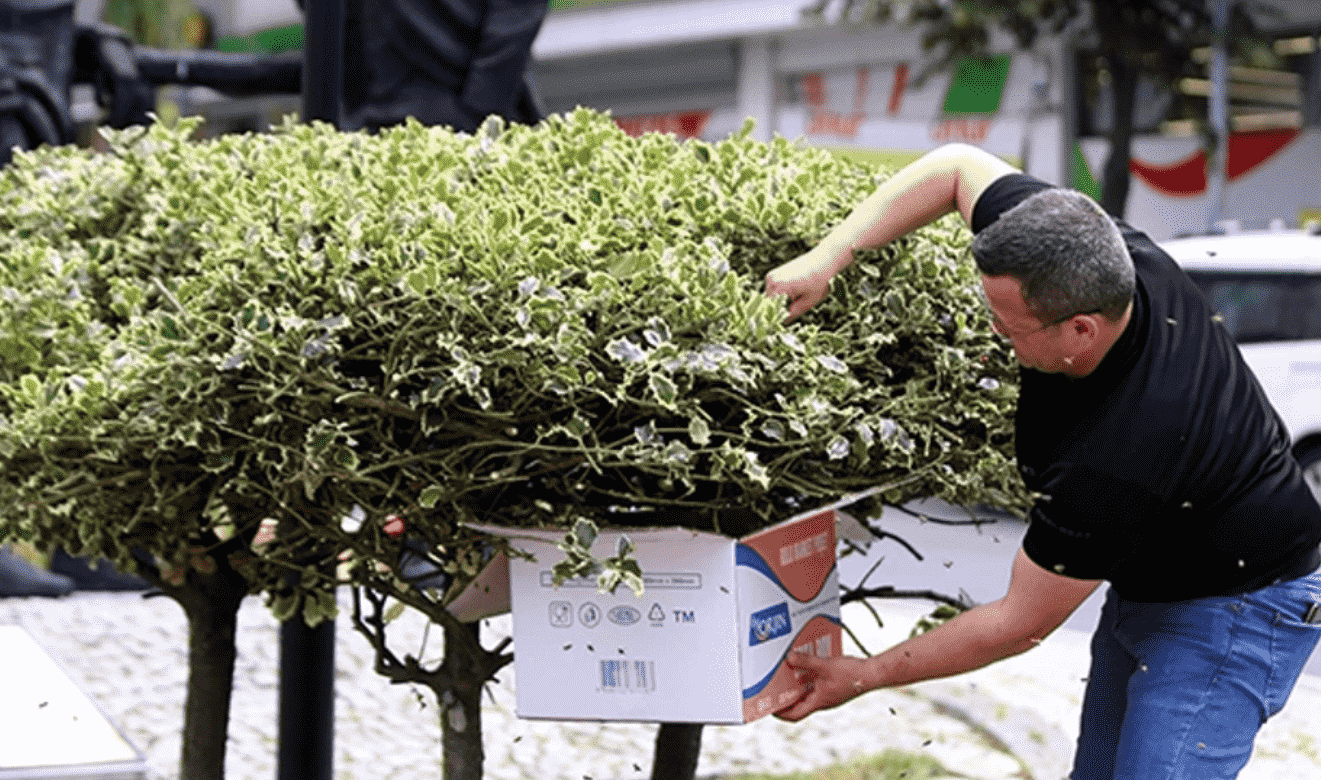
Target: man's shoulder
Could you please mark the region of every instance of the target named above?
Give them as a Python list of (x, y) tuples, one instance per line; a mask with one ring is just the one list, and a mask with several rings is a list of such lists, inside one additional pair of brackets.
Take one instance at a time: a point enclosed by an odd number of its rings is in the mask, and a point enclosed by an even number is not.
[(985, 188), (979, 197), (972, 213), (971, 227), (974, 233), (980, 232), (998, 219), (1002, 214), (1038, 192), (1057, 188), (1051, 184), (1026, 173), (1012, 172), (998, 177)]
[(1184, 274), (1176, 262), (1152, 239), (1144, 232), (1134, 227), (1121, 219), (1115, 219), (1116, 224), (1122, 235), (1127, 249), (1139, 273), (1144, 273), (1148, 276), (1156, 275), (1183, 279)]

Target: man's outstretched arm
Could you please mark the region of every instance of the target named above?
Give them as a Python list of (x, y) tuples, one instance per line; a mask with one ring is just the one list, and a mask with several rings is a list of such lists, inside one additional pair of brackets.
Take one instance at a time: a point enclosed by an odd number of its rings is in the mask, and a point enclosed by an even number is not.
[(900, 170), (884, 182), (823, 240), (810, 251), (770, 272), (767, 277), (767, 295), (787, 295), (790, 302), (789, 319), (794, 319), (824, 298), (831, 278), (852, 262), (854, 250), (879, 247), (956, 209), (969, 221), (978, 197), (993, 181), (1017, 170), (988, 152), (966, 144), (950, 144), (932, 151)]
[(810, 688), (797, 703), (777, 713), (777, 717), (794, 722), (817, 710), (833, 708), (870, 690), (960, 674), (1031, 649), (1054, 630), (1099, 586), (1099, 581), (1078, 580), (1053, 573), (1033, 563), (1020, 548), (1015, 560), (1009, 590), (1004, 598), (970, 609), (944, 624), (870, 658), (820, 658), (791, 652), (786, 662), (804, 677)]

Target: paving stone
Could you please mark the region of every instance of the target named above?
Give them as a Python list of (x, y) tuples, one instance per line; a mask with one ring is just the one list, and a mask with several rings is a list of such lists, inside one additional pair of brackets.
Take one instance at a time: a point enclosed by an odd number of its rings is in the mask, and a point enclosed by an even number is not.
[[(892, 691), (878, 691), (794, 725), (768, 717), (745, 726), (710, 726), (704, 729), (699, 774), (705, 777), (748, 771), (799, 771), (874, 754), (890, 747), (932, 755), (951, 769), (975, 780), (1000, 780), (1016, 774), (1021, 758), (1035, 780), (1059, 780), (1070, 761), (1086, 659), (1086, 636), (1058, 632), (1035, 651), (971, 674)], [(187, 670), (187, 624), (181, 609), (165, 598), (144, 599), (137, 593), (77, 593), (62, 599), (0, 599), (0, 624), (21, 625), (78, 681), (146, 756), (153, 780), (176, 780)], [(373, 671), (372, 651), (344, 617), (337, 627), (335, 780), (407, 780), (439, 777), (440, 751), (435, 697), (427, 689), (393, 685)], [(514, 671), (508, 668), (484, 698), (485, 776), (496, 780), (638, 780), (649, 776), (656, 730), (654, 725), (519, 720), (514, 714)], [(240, 780), (272, 778), (277, 754), (279, 627), (258, 598), (249, 598), (241, 608), (226, 776)], [(1256, 753), (1240, 780), (1317, 780), (1321, 770), (1321, 679), (1305, 677), (1286, 710), (1263, 728)], [(439, 630), (427, 631), (420, 616), (408, 615), (391, 625), (390, 636), (400, 650), (435, 658), (441, 650)], [(862, 639), (873, 650), (903, 638), (912, 622), (900, 605), (890, 607), (891, 634)], [(507, 617), (483, 625), (488, 645), (511, 631)]]

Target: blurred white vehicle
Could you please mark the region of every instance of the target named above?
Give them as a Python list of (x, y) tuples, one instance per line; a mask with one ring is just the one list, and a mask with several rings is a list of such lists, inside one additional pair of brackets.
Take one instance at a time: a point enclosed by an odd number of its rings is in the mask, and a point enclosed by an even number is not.
[(1314, 493), (1321, 502), (1321, 231), (1280, 229), (1235, 231), (1232, 227), (1224, 234), (1172, 239), (1159, 244), (1183, 267), (1204, 292), (1238, 342), (1242, 354), (1284, 422), (1293, 443), (1293, 451)]

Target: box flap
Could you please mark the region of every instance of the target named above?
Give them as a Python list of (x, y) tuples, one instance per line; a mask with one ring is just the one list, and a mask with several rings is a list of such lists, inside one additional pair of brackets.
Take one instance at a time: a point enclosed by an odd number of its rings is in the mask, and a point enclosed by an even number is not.
[(839, 541), (848, 541), (865, 552), (876, 539), (876, 538), (860, 521), (851, 515), (837, 510), (836, 515), (836, 536)]
[(451, 591), (446, 594), (445, 606), (453, 616), (461, 622), (470, 623), (488, 617), (508, 612), (510, 608), (509, 583), (509, 559), (505, 552), (497, 550), (483, 566), (477, 575), (461, 589), (451, 587)]

